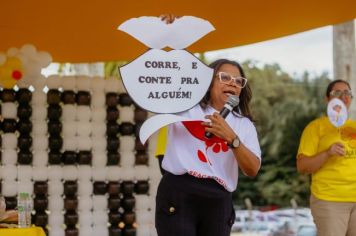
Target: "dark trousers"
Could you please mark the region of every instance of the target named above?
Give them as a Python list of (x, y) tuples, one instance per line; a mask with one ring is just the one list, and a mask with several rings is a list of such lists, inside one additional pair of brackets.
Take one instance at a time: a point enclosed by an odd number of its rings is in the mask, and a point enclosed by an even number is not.
[(232, 193), (228, 192), (219, 184), (215, 180), (209, 179), (200, 179), (187, 174), (183, 175), (174, 175), (170, 173), (165, 173), (159, 185), (156, 198), (156, 212), (155, 225), (159, 236), (230, 236), (231, 227), (235, 219), (235, 212), (232, 205)]

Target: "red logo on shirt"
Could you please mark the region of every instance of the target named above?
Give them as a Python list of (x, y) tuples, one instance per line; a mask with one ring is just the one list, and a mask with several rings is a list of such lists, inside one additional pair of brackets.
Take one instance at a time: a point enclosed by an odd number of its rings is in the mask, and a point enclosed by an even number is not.
[(190, 133), (191, 135), (200, 140), (205, 142), (206, 149), (205, 150), (205, 154), (200, 150), (198, 148), (197, 152), (197, 156), (199, 160), (206, 163), (207, 161), (211, 166), (211, 163), (207, 157), (206, 153), (209, 148), (212, 148), (212, 151), (215, 153), (223, 152), (227, 152), (228, 150), (227, 142), (224, 140), (215, 136), (209, 139), (205, 137), (205, 128), (202, 124), (201, 125), (202, 121), (183, 121), (182, 123), (185, 127)]

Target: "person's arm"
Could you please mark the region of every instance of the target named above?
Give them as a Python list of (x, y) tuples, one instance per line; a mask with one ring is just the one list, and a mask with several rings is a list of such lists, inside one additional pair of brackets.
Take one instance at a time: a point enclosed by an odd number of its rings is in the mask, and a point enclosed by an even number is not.
[[(232, 150), (240, 168), (247, 176), (254, 177), (256, 176), (259, 170), (260, 166), (260, 161), (258, 157), (251, 151), (240, 141), (239, 147), (231, 149)], [(213, 113), (215, 114), (206, 116), (207, 119), (211, 120), (211, 122), (203, 122), (202, 124), (206, 127), (206, 131), (210, 132), (220, 138), (226, 140), (229, 144), (238, 136), (225, 120), (219, 113)]]
[(320, 169), (324, 164), (330, 156), (338, 155), (340, 156), (344, 156), (345, 154), (345, 149), (343, 144), (338, 142), (333, 144), (327, 150), (320, 152), (312, 156), (308, 156), (303, 154), (302, 153), (298, 155), (297, 160), (297, 170), (301, 173), (306, 174), (310, 174), (314, 173)]
[[(239, 166), (244, 173), (248, 176), (251, 177), (255, 177), (257, 174), (259, 170), (260, 166), (260, 161), (258, 157), (253, 153), (241, 142), (240, 143), (239, 147), (235, 148), (232, 149)], [(230, 144), (232, 141), (231, 142), (228, 141)]]

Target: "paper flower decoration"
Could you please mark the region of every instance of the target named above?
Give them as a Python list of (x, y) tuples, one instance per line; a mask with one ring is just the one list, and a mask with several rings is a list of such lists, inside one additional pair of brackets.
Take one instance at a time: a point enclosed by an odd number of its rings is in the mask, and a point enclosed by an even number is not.
[(17, 82), (19, 80), (23, 78), (23, 66), (22, 62), (19, 58), (15, 57), (8, 57), (4, 63), (5, 64), (0, 65), (0, 84), (5, 88), (12, 88)]
[(50, 54), (46, 52), (38, 51), (33, 45), (27, 44), (18, 49), (19, 48), (11, 48), (7, 50), (6, 54), (0, 52), (0, 86), (3, 86), (5, 88), (12, 88), (15, 84), (21, 87), (29, 87), (30, 85), (34, 85), (36, 80), (41, 77), (41, 70), (46, 67), (51, 63), (52, 59)]

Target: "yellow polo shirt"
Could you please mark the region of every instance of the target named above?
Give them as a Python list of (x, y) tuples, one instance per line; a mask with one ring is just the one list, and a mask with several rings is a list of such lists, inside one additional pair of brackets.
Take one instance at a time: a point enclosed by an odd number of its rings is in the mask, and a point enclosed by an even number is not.
[(168, 127), (166, 126), (162, 128), (159, 131), (157, 138), (157, 142), (155, 152), (155, 157), (166, 154), (165, 153), (166, 145), (167, 141)]
[(342, 202), (356, 202), (356, 121), (347, 120), (344, 125), (338, 128), (334, 127), (330, 122), (328, 118), (324, 116), (313, 121), (304, 129), (301, 139), (298, 151), (298, 155), (303, 154), (307, 156), (312, 156), (318, 153), (327, 150), (334, 142), (340, 142), (344, 144), (346, 153), (345, 156), (333, 156), (329, 157), (322, 167), (312, 175), (311, 191), (313, 195), (322, 200)]

